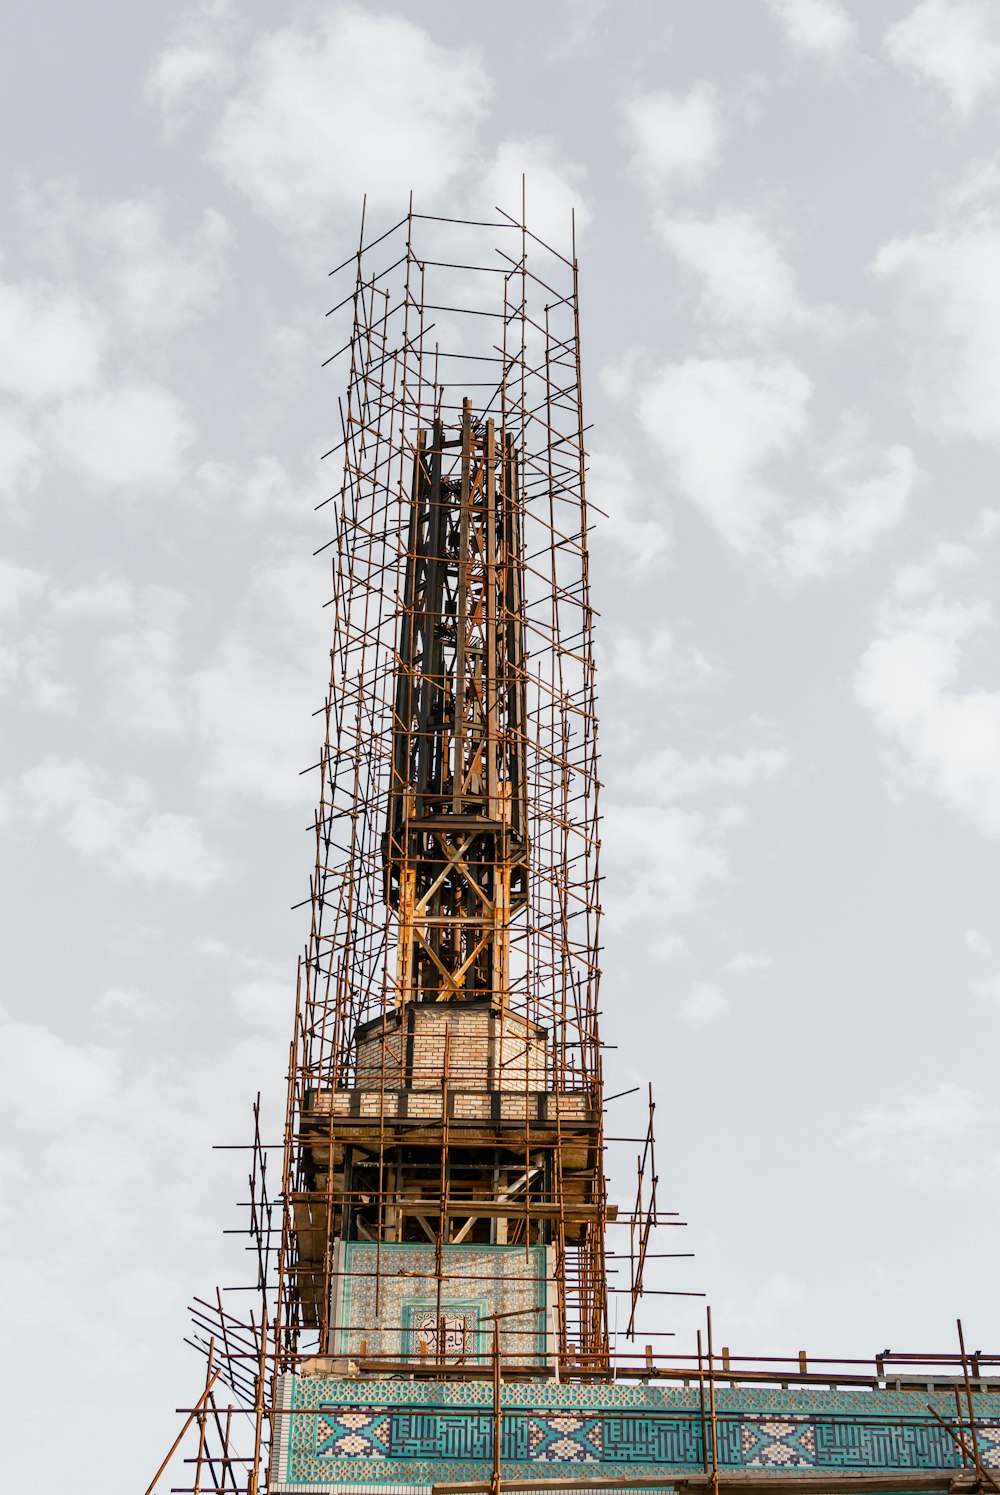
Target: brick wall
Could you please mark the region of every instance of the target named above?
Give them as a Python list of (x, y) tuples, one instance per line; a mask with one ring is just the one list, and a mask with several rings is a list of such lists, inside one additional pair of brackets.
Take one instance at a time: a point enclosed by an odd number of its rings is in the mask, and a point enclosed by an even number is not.
[(547, 1047), (545, 1031), (518, 1015), (489, 1008), (486, 1003), (420, 1003), (409, 1008), (401, 1021), (397, 1013), (358, 1036), (357, 1049), (357, 1088), (378, 1089), (382, 1085), (383, 1057), (385, 1089), (400, 1088), (404, 1083), (416, 1090), (438, 1089), (444, 1072), (447, 1046), (450, 1088), (459, 1091), (499, 1089), (538, 1092), (548, 1088), (546, 1073)]

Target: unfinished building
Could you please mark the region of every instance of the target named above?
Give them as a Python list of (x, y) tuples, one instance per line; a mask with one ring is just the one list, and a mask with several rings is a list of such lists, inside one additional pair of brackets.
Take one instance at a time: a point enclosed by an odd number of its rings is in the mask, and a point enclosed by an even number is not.
[[(206, 1380), (150, 1490), (305, 1492), (728, 1487), (904, 1491), (1000, 1489), (1000, 1395), (995, 1358), (958, 1352), (851, 1362), (739, 1360), (706, 1335), (684, 1355), (642, 1344), (637, 1322), (655, 1230), (668, 1221), (658, 1202), (652, 1130), (642, 1142), (635, 1210), (608, 1205), (599, 1024), (597, 741), (576, 256), (537, 239), (519, 214), (470, 223), (410, 213), (383, 233), (363, 225), (358, 251), (333, 275), (348, 335), (328, 361), (343, 385), (336, 439), (326, 458), (343, 473), (331, 498), (332, 644), (311, 880), (311, 926), (294, 1004), (284, 1140), (273, 1153), (257, 1133), (252, 1148), (248, 1232), (255, 1277), (248, 1293), (196, 1302), (194, 1341), (206, 1355)], [(609, 1294), (624, 1304), (619, 1333), (609, 1326)]]

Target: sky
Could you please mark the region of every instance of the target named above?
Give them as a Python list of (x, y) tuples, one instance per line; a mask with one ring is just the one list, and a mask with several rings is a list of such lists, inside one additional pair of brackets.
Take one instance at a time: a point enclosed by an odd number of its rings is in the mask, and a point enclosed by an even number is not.
[[(996, 0), (553, 0), (479, 9), (448, 0), (362, 5), (13, 0), (0, 23), (0, 638), (3, 949), (0, 1036), (4, 1400), (22, 1434), (5, 1452), (8, 1478), (45, 1488), (41, 1457), (82, 1492), (122, 1495), (155, 1470), (202, 1372), (183, 1340), (190, 1298), (247, 1279), (238, 1236), (247, 1155), (211, 1147), (245, 1142), (257, 1091), (276, 1141), (310, 857), (309, 824), (329, 646), (328, 494), (340, 375), (331, 368), (328, 272), (355, 244), (361, 203), (388, 227), (406, 208), (484, 214), (527, 193), (529, 220), (552, 232), (577, 213), (590, 500), (606, 514), (592, 537), (603, 751), (605, 949), (602, 1006), (609, 1093), (655, 1083), (661, 1201), (689, 1223), (659, 1244), (695, 1257), (659, 1263), (647, 1283), (707, 1298), (648, 1298), (645, 1326), (687, 1353), (706, 1300), (732, 1352), (851, 1356), (952, 1347), (957, 1314), (973, 1347), (999, 1350), (1000, 1116), (995, 1081), (1000, 1025), (1000, 686), (996, 643), (1000, 541), (1000, 3)], [(642, 1123), (642, 1093), (611, 1103), (609, 1130), (628, 1136)], [(613, 1198), (628, 1198), (634, 1147), (610, 1156)]]

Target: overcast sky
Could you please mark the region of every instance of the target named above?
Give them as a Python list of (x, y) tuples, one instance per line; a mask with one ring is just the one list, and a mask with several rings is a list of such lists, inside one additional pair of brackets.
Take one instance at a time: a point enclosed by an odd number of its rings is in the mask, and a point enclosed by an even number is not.
[[(219, 1233), (237, 1221), (245, 1157), (209, 1145), (244, 1140), (256, 1090), (278, 1110), (310, 854), (308, 824), (328, 642), (325, 474), (318, 460), (337, 432), (326, 273), (354, 243), (362, 194), (386, 225), (406, 208), (487, 213), (528, 185), (529, 217), (556, 233), (575, 203), (582, 272), (585, 398), (593, 428), (590, 496), (607, 514), (594, 539), (604, 757), (606, 949), (602, 1003), (611, 1091), (655, 1081), (662, 1198), (691, 1223), (659, 1246), (698, 1254), (659, 1269), (657, 1286), (705, 1290), (733, 1351), (854, 1355), (951, 1347), (956, 1313), (974, 1344), (998, 1350), (1000, 681), (996, 647), (1000, 498), (1000, 4), (995, 0), (559, 0), (480, 7), (455, 0), (352, 6), (11, 1), (0, 37), (4, 205), (0, 260), (0, 655), (5, 976), (0, 1015), (6, 1407), (23, 1431), (22, 1447), (4, 1446), (8, 1481), (54, 1488), (38, 1461), (72, 1472), (75, 1490), (124, 1495), (153, 1473), (201, 1369), (182, 1342), (188, 1298), (243, 1276), (238, 1250)], [(700, 1304), (658, 1298), (646, 1323), (689, 1349)], [(629, 1132), (640, 1111), (615, 1101), (611, 1130)], [(616, 1158), (614, 1192), (632, 1187)]]

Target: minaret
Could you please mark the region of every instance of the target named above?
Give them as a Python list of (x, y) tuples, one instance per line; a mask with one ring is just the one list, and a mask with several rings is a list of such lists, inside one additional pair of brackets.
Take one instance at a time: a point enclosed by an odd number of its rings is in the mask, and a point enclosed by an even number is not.
[(993, 1355), (967, 1354), (959, 1325), (959, 1356), (881, 1355), (872, 1362), (738, 1357), (712, 1339), (675, 1354), (663, 1329), (638, 1353), (610, 1353), (605, 1232), (614, 1223), (625, 1237), (614, 1256), (631, 1339), (657, 1208), (651, 1108), (633, 1212), (619, 1219), (606, 1200), (598, 988), (597, 756), (576, 261), (530, 233), (522, 220), (454, 221), (412, 213), (383, 233), (362, 232), (351, 283), (332, 310), (350, 325), (329, 363), (347, 372), (332, 457), (343, 469), (332, 499), (331, 672), (320, 761), (309, 942), (300, 964), (278, 1185), (256, 1107), (247, 1234), (256, 1283), (194, 1304), (195, 1342), (206, 1354), (205, 1383), (145, 1495), (156, 1495), (168, 1466), (191, 1477), (172, 1489), (265, 1495), (501, 1495), (501, 1491), (668, 1488), (761, 1495), (904, 1491), (961, 1495), (1000, 1489), (1000, 1401)]
[[(333, 316), (347, 321), (330, 360), (341, 387), (336, 438), (326, 456), (341, 468), (331, 504), (332, 648), (318, 781), (310, 934), (299, 969), (279, 1188), (257, 1113), (248, 1224), (257, 1281), (250, 1298), (195, 1304), (196, 1340), (208, 1353), (205, 1393), (189, 1414), (200, 1431), (196, 1469), (208, 1469), (219, 1376), (252, 1428), (253, 1454), (243, 1459), (248, 1492), (428, 1483), (436, 1470), (492, 1479), (535, 1437), (535, 1461), (594, 1452), (586, 1429), (571, 1442), (562, 1408), (570, 1385), (608, 1383), (611, 1364), (604, 1232), (613, 1218), (603, 1174), (603, 1091), (598, 1015), (598, 781), (576, 261), (503, 212), (487, 223), (408, 214), (382, 234), (363, 227), (358, 251), (339, 270)], [(502, 1409), (512, 1382), (557, 1408), (539, 1432)]]
[(601, 1169), (600, 1070), (575, 1061), (554, 993), (540, 990), (531, 968), (529, 763), (538, 750), (528, 706), (530, 676), (526, 659), (524, 458), (514, 430), (464, 396), (450, 425), (439, 388), (432, 420), (415, 432), (395, 619), (385, 827), (381, 851), (388, 932), (383, 1010), (355, 1026), (341, 1083), (310, 1088), (303, 1107), (295, 1248), (301, 1306), (318, 1329), (321, 1358), (363, 1373), (480, 1373), (497, 1357), (509, 1372), (546, 1374), (604, 1369), (607, 1357), (603, 1262), (604, 1184)]
[(526, 686), (520, 457), (512, 435), (465, 399), (453, 428), (439, 417), (417, 432), (397, 630), (391, 768), (384, 848), (385, 893), (397, 945), (386, 1011), (356, 1028), (353, 1085), (315, 1094), (306, 1116), (312, 1168), (344, 1181), (331, 1201), (329, 1238), (316, 1243), (334, 1255), (327, 1353), (355, 1359), (362, 1370), (483, 1366), (496, 1348), (511, 1368), (547, 1370), (574, 1358), (567, 1319), (567, 1253), (600, 1223), (599, 1094), (569, 1087), (558, 1071), (551, 1029), (527, 1014), (527, 972), (511, 972), (512, 937), (527, 915), (529, 867)]

